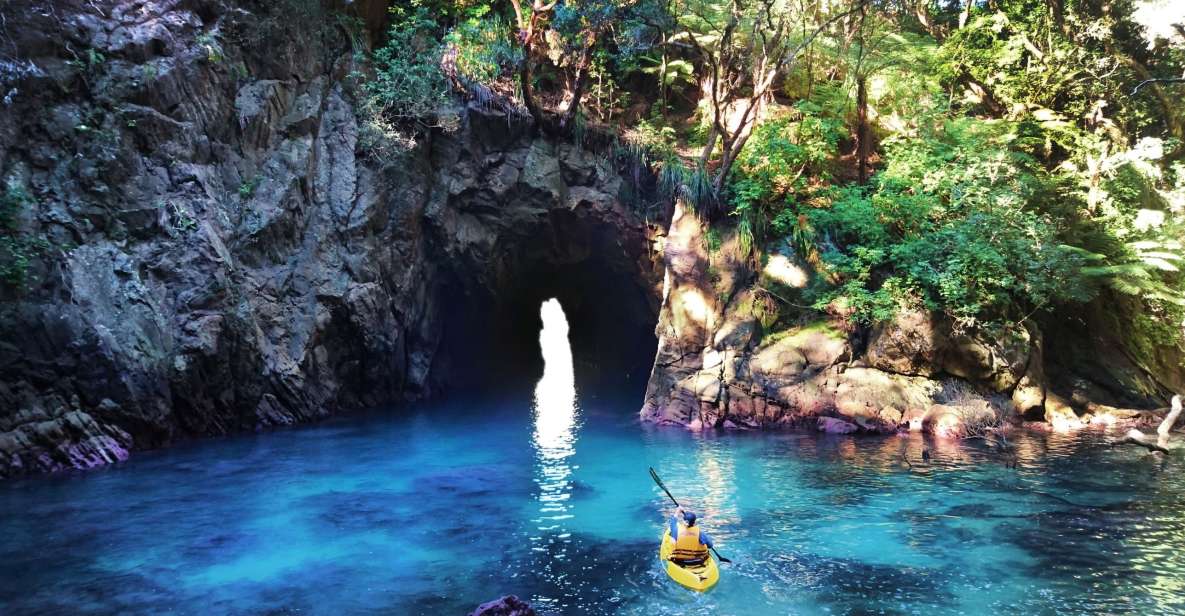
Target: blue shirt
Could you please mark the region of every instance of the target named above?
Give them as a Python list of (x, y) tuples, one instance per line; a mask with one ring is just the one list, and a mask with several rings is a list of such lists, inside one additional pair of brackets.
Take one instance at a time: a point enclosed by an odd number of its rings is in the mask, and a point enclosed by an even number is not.
[[(678, 517), (674, 515), (671, 516), (669, 530), (672, 539), (677, 539), (678, 535), (678, 530), (680, 525), (680, 521)], [(701, 544), (709, 548), (713, 548), (713, 543), (709, 535), (701, 528), (700, 531), (699, 536)]]

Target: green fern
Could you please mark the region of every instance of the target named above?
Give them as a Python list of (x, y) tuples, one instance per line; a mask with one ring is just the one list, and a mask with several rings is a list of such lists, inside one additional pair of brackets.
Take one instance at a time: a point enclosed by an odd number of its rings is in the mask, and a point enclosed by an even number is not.
[(1082, 276), (1122, 294), (1158, 300), (1185, 307), (1185, 297), (1180, 290), (1173, 289), (1165, 279), (1165, 273), (1173, 274), (1179, 272), (1185, 261), (1185, 255), (1181, 254), (1181, 242), (1174, 240), (1142, 240), (1124, 244), (1122, 256), (1116, 258), (1075, 247), (1066, 247), (1081, 257), (1086, 264), (1079, 270)]

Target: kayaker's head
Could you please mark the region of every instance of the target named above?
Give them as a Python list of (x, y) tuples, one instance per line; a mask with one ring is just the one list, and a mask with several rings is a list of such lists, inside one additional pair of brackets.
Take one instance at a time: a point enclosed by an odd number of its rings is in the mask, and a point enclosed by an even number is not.
[(695, 525), (697, 517), (695, 513), (690, 511), (683, 511), (683, 517), (685, 522), (689, 527)]

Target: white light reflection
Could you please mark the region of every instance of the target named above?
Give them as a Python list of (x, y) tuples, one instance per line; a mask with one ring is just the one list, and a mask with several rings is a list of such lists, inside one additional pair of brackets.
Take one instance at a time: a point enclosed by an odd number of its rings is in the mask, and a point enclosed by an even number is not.
[[(534, 426), (533, 443), (537, 458), (537, 468), (535, 480), (539, 487), (540, 516), (537, 521), (539, 534), (552, 536), (545, 542), (552, 545), (557, 539), (565, 543), (569, 535), (563, 530), (563, 521), (572, 517), (568, 501), (572, 495), (570, 478), (574, 469), (567, 461), (575, 452), (576, 433), (578, 428), (577, 405), (572, 355), (568, 339), (568, 324), (560, 303), (554, 298), (542, 303), (540, 314), (543, 325), (540, 334), (540, 343), (544, 364), (544, 374), (536, 386), (533, 407)], [(536, 542), (535, 550), (544, 552), (544, 536), (531, 538)], [(563, 547), (553, 553), (555, 558), (564, 558)]]

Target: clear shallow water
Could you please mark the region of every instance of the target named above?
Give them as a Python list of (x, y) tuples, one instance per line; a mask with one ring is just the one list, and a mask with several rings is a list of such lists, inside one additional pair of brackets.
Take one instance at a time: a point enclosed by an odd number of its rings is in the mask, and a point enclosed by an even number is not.
[[(1185, 483), (1180, 459), (1163, 465), (1134, 449), (1105, 449), (1069, 438), (1023, 438), (1019, 469), (1007, 469), (984, 447), (934, 444), (934, 463), (910, 472), (900, 456), (919, 457), (923, 441), (911, 438), (859, 439), (798, 434), (696, 436), (677, 429), (646, 429), (633, 421), (634, 401), (584, 396), (568, 439), (548, 441), (532, 420), (530, 391), (503, 400), (458, 402), (401, 413), (348, 418), (310, 427), (197, 443), (135, 456), (129, 463), (93, 473), (0, 483), (0, 613), (365, 613), (460, 614), (502, 593), (516, 593), (555, 613), (694, 614), (949, 613), (1185, 613)], [(668, 583), (655, 561), (666, 501), (646, 476), (648, 464), (659, 469), (670, 489), (702, 514), (722, 553), (735, 561), (712, 592), (698, 596)]]
[[(1008, 469), (988, 447), (898, 437), (856, 439), (805, 434), (690, 434), (683, 430), (647, 428), (635, 422), (637, 398), (574, 392), (571, 377), (552, 372), (532, 391), (349, 418), (289, 430), (194, 443), (134, 456), (130, 462), (96, 472), (0, 483), (0, 614), (275, 614), (465, 614), (479, 603), (510, 592), (530, 600), (545, 614), (970, 614), (1185, 613), (1185, 465), (1179, 457), (1162, 462), (1133, 448), (1106, 449), (1087, 437), (1030, 435), (1017, 439), (1020, 466)], [(652, 464), (671, 490), (702, 515), (721, 552), (734, 560), (711, 593), (695, 594), (669, 582), (657, 563), (658, 539), (669, 504), (646, 475)], [(930, 466), (918, 463), (923, 445), (934, 449)]]

